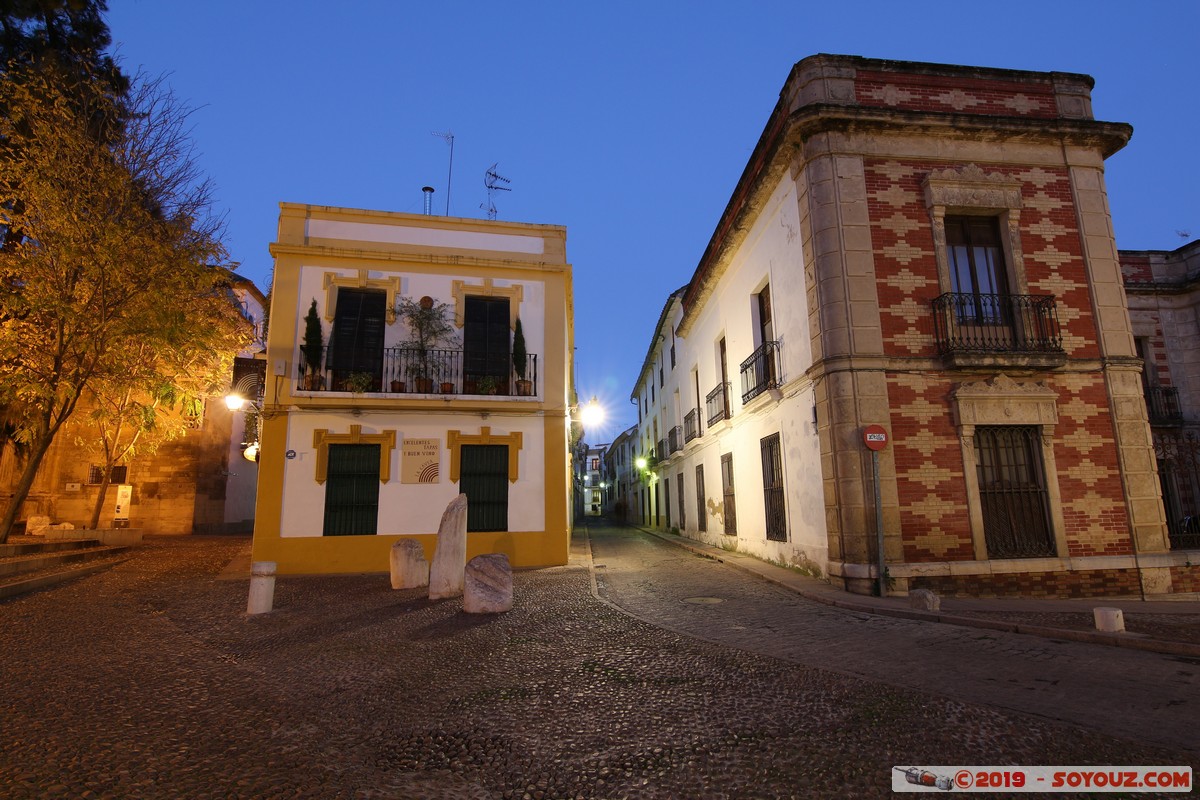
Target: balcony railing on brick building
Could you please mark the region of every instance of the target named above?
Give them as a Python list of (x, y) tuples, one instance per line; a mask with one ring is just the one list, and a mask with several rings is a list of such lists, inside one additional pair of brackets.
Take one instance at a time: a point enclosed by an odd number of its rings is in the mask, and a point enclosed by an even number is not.
[(993, 354), (1060, 354), (1064, 351), (1054, 295), (1025, 295), (958, 293), (945, 293), (932, 301), (937, 348), (941, 355), (962, 353)]
[(1183, 423), (1183, 416), (1179, 401), (1179, 395), (1177, 387), (1159, 386), (1144, 386), (1144, 393), (1147, 409), (1149, 422), (1154, 425), (1176, 425)]
[(668, 433), (669, 453), (674, 453), (682, 449), (683, 443), (683, 434), (682, 427), (677, 425), (671, 428)]
[(698, 409), (692, 409), (685, 414), (684, 421), (684, 442), (689, 442), (699, 437), (701, 434)]
[(746, 403), (763, 392), (778, 386), (779, 367), (778, 358), (778, 342), (771, 341), (762, 343), (740, 366), (742, 389), (742, 402)]
[(730, 417), (729, 391), (729, 384), (725, 382), (720, 384), (707, 394), (706, 401), (707, 423), (710, 428), (714, 425)]

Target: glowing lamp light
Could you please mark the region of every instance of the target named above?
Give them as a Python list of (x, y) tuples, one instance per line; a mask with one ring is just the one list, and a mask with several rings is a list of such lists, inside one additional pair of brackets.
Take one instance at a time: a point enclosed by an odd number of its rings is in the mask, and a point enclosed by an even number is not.
[(647, 459), (643, 457), (638, 457), (635, 461), (635, 466), (640, 470), (645, 470), (648, 465)]
[(591, 400), (581, 409), (580, 416), (580, 422), (586, 427), (594, 427), (602, 424), (605, 418), (605, 412), (594, 395)]
[(243, 450), (243, 457), (250, 462), (257, 462), (260, 448), (258, 443), (252, 443)]
[(241, 409), (246, 403), (246, 399), (242, 396), (235, 393), (231, 393), (224, 398), (227, 406), (231, 411), (236, 411)]

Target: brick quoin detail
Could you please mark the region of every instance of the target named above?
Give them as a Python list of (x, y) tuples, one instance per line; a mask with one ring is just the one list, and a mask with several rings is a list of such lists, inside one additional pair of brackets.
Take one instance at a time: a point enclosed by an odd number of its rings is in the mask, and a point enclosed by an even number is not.
[(858, 105), (927, 112), (961, 112), (999, 116), (1049, 118), (1058, 117), (1058, 111), (1053, 87), (1050, 83), (1010, 82), (987, 78), (956, 77), (859, 70), (855, 78), (856, 101)]
[(1123, 277), (1126, 281), (1141, 282), (1150, 282), (1154, 280), (1150, 257), (1142, 255), (1120, 254), (1120, 266)]
[(1002, 597), (1009, 596), (1075, 598), (1102, 596), (1136, 595), (1140, 593), (1140, 585), (1136, 569), (1119, 569), (1066, 572), (996, 574), (972, 576), (921, 576), (910, 579), (910, 589), (925, 588), (947, 597)]

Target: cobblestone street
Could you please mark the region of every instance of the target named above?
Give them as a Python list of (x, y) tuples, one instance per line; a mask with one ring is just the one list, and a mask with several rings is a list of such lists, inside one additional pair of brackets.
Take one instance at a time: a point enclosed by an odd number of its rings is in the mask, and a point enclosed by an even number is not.
[[(826, 618), (814, 636), (829, 640), (824, 648), (778, 627), (775, 589), (676, 549), (656, 550), (628, 531), (592, 530), (603, 602), (592, 596), (584, 542), (576, 540), (570, 567), (516, 573), (514, 611), (496, 617), (463, 615), (460, 601), (429, 602), (420, 591), (391, 591), (386, 575), (278, 580), (273, 613), (246, 618), (247, 581), (216, 579), (250, 544), (242, 538), (152, 538), (127, 561), (106, 572), (0, 604), (0, 797), (19, 798), (783, 798), (889, 796), (893, 764), (1197, 764), (1196, 752), (1176, 743), (1146, 744), (977, 702), (935, 694), (939, 681), (907, 687), (912, 655), (890, 645), (869, 647), (879, 630), (910, 636), (891, 619), (883, 626), (840, 611), (844, 636), (861, 639), (886, 675), (862, 676), (835, 642), (837, 618)], [(1010, 663), (1117, 656), (1116, 649), (1031, 640), (986, 642), (925, 624), (923, 645), (961, 655), (974, 646), (979, 664), (993, 659), (998, 682)], [(719, 643), (684, 634), (690, 615), (721, 609), (722, 623), (703, 622), (712, 641), (736, 630), (738, 640)], [(1136, 653), (1187, 675), (1194, 703), (1196, 664)], [(687, 589), (689, 598), (721, 596), (718, 603), (681, 603), (662, 588)], [(774, 642), (822, 655), (811, 663), (797, 653), (770, 654)], [(609, 604), (627, 604), (640, 620)]]

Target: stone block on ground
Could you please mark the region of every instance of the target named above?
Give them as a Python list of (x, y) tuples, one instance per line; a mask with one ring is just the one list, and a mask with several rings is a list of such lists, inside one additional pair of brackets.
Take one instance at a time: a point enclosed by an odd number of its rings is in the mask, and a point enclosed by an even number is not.
[(512, 571), (506, 555), (493, 553), (475, 557), (466, 564), (463, 610), (468, 613), (501, 613), (511, 610), (513, 601)]
[(43, 535), (45, 529), (51, 525), (51, 521), (49, 516), (39, 515), (34, 515), (27, 518), (26, 523), (26, 535)]
[(430, 573), (430, 565), (424, 556), (424, 549), (419, 542), (409, 539), (404, 539), (393, 544), (390, 553), (390, 569), (391, 585), (393, 589), (402, 589), (423, 587), (429, 585)]
[(460, 494), (448, 504), (440, 522), (436, 547), (429, 577), (429, 599), (434, 600), (462, 596), (466, 558), (467, 495)]
[(940, 611), (940, 597), (932, 591), (927, 589), (916, 589), (909, 592), (909, 603), (912, 608), (925, 611), (936, 612)]
[(1120, 608), (1104, 607), (1097, 607), (1093, 609), (1095, 625), (1097, 630), (1103, 632), (1121, 633), (1125, 631), (1125, 626), (1123, 618), (1123, 612)]

